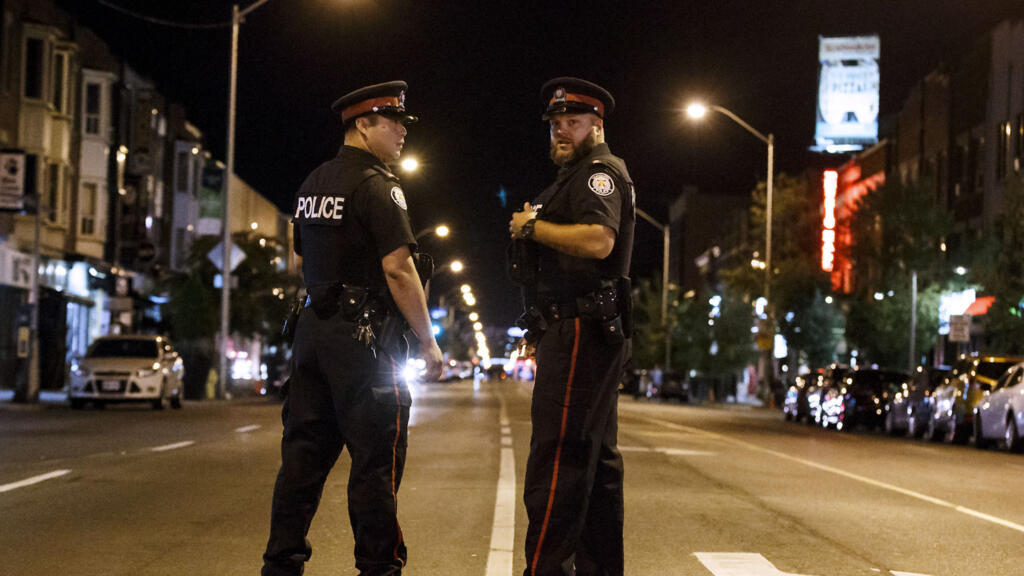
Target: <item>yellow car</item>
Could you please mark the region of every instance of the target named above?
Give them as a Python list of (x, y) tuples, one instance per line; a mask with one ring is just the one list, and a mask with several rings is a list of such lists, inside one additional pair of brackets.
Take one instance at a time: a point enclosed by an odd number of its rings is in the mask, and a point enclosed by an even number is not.
[(966, 443), (972, 434), (973, 426), (974, 408), (990, 393), (997, 381), (1010, 367), (1024, 360), (1022, 356), (971, 355), (961, 357), (955, 364), (943, 384), (936, 389), (932, 396), (932, 414), (928, 424), (927, 436), (930, 440), (961, 444)]

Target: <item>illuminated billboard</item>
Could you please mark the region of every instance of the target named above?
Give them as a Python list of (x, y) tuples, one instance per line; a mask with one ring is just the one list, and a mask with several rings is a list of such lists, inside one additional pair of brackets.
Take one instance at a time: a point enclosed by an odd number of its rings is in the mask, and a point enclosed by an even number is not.
[(880, 56), (880, 38), (876, 35), (870, 36), (819, 38), (819, 76), (815, 144), (811, 150), (833, 153), (856, 151), (875, 144), (878, 140), (879, 89), (880, 77), (878, 61)]
[(824, 201), (824, 213), (822, 233), (821, 267), (823, 271), (830, 272), (834, 270), (836, 246), (836, 201), (838, 185), (838, 173), (834, 170), (826, 170), (823, 179)]

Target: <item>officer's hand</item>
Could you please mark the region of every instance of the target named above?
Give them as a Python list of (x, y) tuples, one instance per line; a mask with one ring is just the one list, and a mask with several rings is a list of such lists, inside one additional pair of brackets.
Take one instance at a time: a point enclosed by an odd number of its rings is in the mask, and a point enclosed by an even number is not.
[(436, 382), (440, 378), (443, 366), (443, 356), (441, 351), (437, 344), (435, 339), (431, 338), (427, 341), (421, 342), (420, 349), (420, 357), (424, 358), (426, 371), (423, 381)]
[(520, 339), (517, 345), (517, 350), (519, 358), (527, 358), (535, 356), (536, 350), (535, 345), (530, 343), (524, 338), (520, 338)]
[(528, 201), (523, 206), (523, 210), (519, 212), (514, 213), (512, 219), (509, 224), (509, 228), (510, 234), (513, 239), (520, 238), (521, 227), (529, 220), (536, 218), (537, 213)]

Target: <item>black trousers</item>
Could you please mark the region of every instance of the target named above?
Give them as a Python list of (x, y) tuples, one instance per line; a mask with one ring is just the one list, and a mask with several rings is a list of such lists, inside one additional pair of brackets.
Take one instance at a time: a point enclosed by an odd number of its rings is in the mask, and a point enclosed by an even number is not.
[(524, 497), (529, 523), (526, 539), (526, 576), (623, 576), (623, 462), (617, 447), (617, 389), (624, 365), (631, 353), (631, 341), (615, 344), (606, 342), (598, 324), (591, 320), (575, 318), (554, 321), (536, 346), (537, 372), (532, 401), (532, 436), (525, 480)]
[(351, 337), (354, 326), (337, 314), (327, 319), (319, 319), (310, 307), (299, 318), (293, 349), (295, 368), (282, 412), (284, 428), (281, 448), (282, 462), (274, 489), (270, 532), (261, 576), (299, 576), (312, 551), (306, 536), (318, 506), (325, 480), (343, 448), (347, 448), (352, 459), (348, 487), (348, 510), (355, 540), (355, 564), (362, 576), (399, 575), (407, 560), (407, 552), (397, 517), (397, 495), (404, 467), (411, 396), (400, 374), (399, 362), (382, 355), (378, 358)]

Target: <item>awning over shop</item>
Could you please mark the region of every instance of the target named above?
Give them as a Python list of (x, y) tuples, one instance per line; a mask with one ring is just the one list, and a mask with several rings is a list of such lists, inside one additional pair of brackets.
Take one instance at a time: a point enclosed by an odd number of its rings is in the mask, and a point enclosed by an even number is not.
[(984, 296), (976, 299), (966, 310), (963, 314), (974, 316), (982, 316), (986, 314), (994, 302), (995, 298), (994, 296)]

